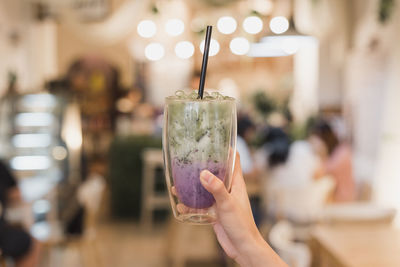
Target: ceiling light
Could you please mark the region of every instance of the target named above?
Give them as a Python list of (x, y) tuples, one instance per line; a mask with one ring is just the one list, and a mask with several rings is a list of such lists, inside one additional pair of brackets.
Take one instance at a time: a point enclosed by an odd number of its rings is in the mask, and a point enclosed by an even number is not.
[(162, 59), (165, 53), (164, 48), (160, 43), (154, 43), (156, 42), (148, 44), (145, 48), (145, 54), (146, 58), (152, 61), (156, 61)]
[[(209, 56), (214, 56), (219, 53), (220, 47), (219, 42), (217, 40), (213, 39), (211, 39), (210, 43)], [(200, 49), (203, 54), (204, 51), (204, 47), (205, 41), (203, 40), (200, 45)]]
[(284, 17), (282, 16), (278, 16), (271, 19), (269, 26), (272, 32), (276, 34), (281, 34), (287, 31), (289, 27), (289, 21)]
[(233, 39), (232, 40), (230, 43), (230, 50), (231, 50), (233, 54), (240, 55), (244, 55), (248, 53), (250, 46), (249, 41), (245, 38), (241, 37), (237, 37)]
[(180, 41), (182, 42), (178, 42), (175, 47), (175, 53), (179, 58), (183, 59), (187, 59), (191, 57), (194, 53), (194, 46), (191, 42), (187, 41)]
[(237, 27), (237, 23), (235, 19), (233, 17), (229, 16), (224, 16), (220, 18), (219, 17), (217, 24), (217, 28), (221, 33), (225, 34), (229, 34), (233, 33), (236, 29)]
[(263, 27), (263, 23), (261, 19), (259, 17), (255, 16), (248, 16), (243, 22), (243, 27), (246, 32), (251, 34), (255, 34), (260, 33)]
[(165, 26), (165, 30), (169, 36), (177, 36), (183, 33), (185, 28), (184, 23), (182, 20), (178, 19), (169, 19), (166, 24)]
[(137, 29), (137, 31), (140, 36), (144, 38), (149, 38), (153, 37), (156, 33), (157, 29), (156, 24), (151, 20), (143, 20), (138, 24)]

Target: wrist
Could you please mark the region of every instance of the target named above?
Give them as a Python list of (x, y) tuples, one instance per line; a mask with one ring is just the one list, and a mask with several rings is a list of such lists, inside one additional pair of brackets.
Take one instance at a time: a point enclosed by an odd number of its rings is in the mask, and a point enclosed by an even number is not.
[(264, 239), (260, 236), (254, 245), (252, 251), (249, 255), (250, 255), (249, 260), (250, 266), (253, 267), (270, 266), (270, 261), (272, 250)]
[(282, 266), (287, 266), (279, 257), (262, 237), (261, 235), (257, 235), (252, 242), (248, 244), (241, 255), (244, 256), (237, 260), (241, 266), (255, 267)]

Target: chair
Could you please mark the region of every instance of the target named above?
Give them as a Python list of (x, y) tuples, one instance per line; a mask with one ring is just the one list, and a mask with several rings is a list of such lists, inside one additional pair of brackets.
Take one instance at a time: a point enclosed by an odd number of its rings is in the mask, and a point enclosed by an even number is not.
[(167, 192), (155, 192), (156, 176), (156, 171), (158, 167), (163, 169), (164, 165), (163, 159), (162, 150), (158, 149), (145, 149), (142, 155), (143, 163), (142, 193), (141, 222), (141, 228), (147, 228), (151, 229), (153, 222), (153, 211), (159, 209), (170, 209), (170, 202), (169, 197)]
[(304, 243), (294, 242), (294, 231), (292, 225), (287, 221), (280, 221), (272, 227), (269, 236), (269, 240), (272, 246), (280, 256), (289, 266), (294, 267), (309, 267), (311, 263), (311, 252), (308, 246)]

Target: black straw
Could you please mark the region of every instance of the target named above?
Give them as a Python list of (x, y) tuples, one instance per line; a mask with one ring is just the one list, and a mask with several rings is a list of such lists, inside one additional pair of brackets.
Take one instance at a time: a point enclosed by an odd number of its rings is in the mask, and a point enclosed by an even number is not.
[(199, 96), (197, 97), (203, 99), (204, 87), (208, 60), (210, 43), (211, 39), (212, 30), (212, 26), (207, 26), (205, 41), (205, 45), (204, 48), (202, 65), (201, 70), (200, 82), (199, 87), (198, 94)]

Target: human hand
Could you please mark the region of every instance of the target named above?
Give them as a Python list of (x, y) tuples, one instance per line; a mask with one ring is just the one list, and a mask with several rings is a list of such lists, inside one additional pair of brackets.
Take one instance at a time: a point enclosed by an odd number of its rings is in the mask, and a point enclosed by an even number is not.
[(214, 197), (216, 202), (215, 207), (217, 215), (217, 221), (213, 226), (215, 233), (220, 244), (228, 256), (232, 258), (242, 266), (287, 266), (270, 247), (260, 234), (255, 224), (252, 213), (240, 164), (240, 158), (237, 152), (232, 182), (232, 187), (230, 193), (226, 190), (224, 183), (210, 172), (206, 170), (202, 171), (200, 177), (201, 182), (205, 189), (211, 193)]

